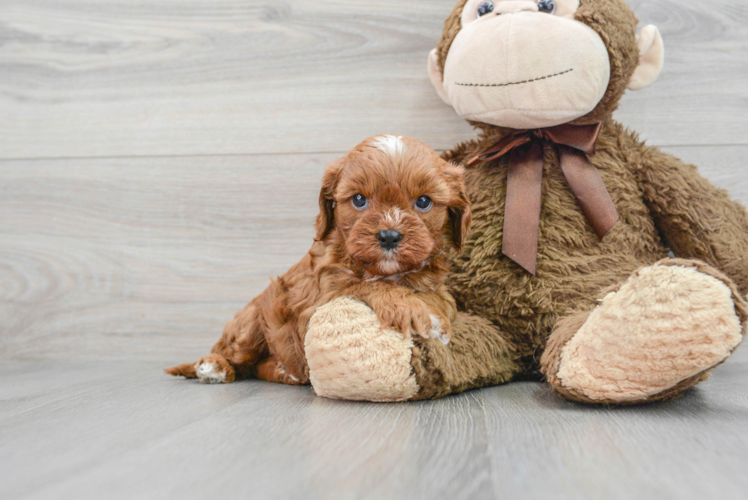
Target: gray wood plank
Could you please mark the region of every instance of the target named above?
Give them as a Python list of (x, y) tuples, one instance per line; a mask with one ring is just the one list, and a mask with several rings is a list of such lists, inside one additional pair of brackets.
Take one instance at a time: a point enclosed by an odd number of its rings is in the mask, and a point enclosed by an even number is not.
[[(310, 389), (250, 381), (214, 387), (164, 376), (155, 364), (133, 363), (10, 361), (0, 373), (0, 400), (5, 408), (19, 409), (0, 416), (0, 495), (4, 498), (200, 498), (377, 498), (460, 499), (464, 498), (649, 499), (743, 498), (748, 485), (744, 471), (748, 461), (748, 401), (744, 388), (748, 380), (748, 352), (740, 350), (706, 382), (677, 402), (627, 408), (596, 408), (561, 402), (539, 383), (517, 383), (472, 392), (428, 403), (376, 404), (331, 401), (314, 396)], [(23, 393), (35, 394), (36, 405), (30, 406)]]
[(266, 287), (270, 277), (284, 272), (304, 255), (311, 245), (321, 176), (326, 164), (337, 156), (333, 155), (111, 160), (3, 163), (0, 208), (0, 353), (20, 357), (43, 357), (54, 352), (70, 356), (95, 357), (137, 352), (139, 358), (153, 352), (168, 353), (175, 344), (182, 344), (172, 355), (205, 353), (220, 334), (223, 324), (242, 306)]
[[(723, 0), (704, 2), (697, 0), (627, 0), (640, 20), (640, 27), (649, 24), (656, 24), (661, 31), (665, 45), (665, 66), (660, 78), (652, 87), (625, 95), (615, 117), (656, 145), (713, 145), (746, 144), (748, 140), (745, 130), (748, 123), (748, 90), (744, 84), (748, 74), (748, 66), (741, 55), (748, 51), (748, 3)], [(730, 132), (732, 126), (739, 127)]]
[[(747, 497), (748, 350), (741, 349), (706, 383), (677, 402), (624, 409), (592, 408), (561, 402), (541, 384), (519, 383), (476, 391), (434, 402), (393, 405), (334, 402), (315, 397), (309, 388), (286, 387), (254, 381), (209, 387), (164, 376), (160, 367), (202, 356), (216, 339), (225, 321), (309, 248), (320, 176), (326, 164), (366, 136), (384, 132), (412, 135), (442, 150), (475, 133), (433, 94), (423, 64), (454, 1), (176, 0), (149, 1), (9, 0), (0, 3), (0, 466), (0, 498), (441, 498), (674, 499)], [(675, 155), (699, 165), (705, 175), (748, 204), (747, 150), (748, 68), (742, 61), (748, 47), (748, 5), (738, 2), (628, 0), (643, 23), (656, 23), (664, 34), (667, 52), (666, 70), (655, 87), (626, 96), (616, 117)]]
[[(282, 274), (308, 250), (313, 237), (312, 224), (317, 211), (318, 186), (325, 166), (339, 153), (277, 156), (59, 160), (0, 162), (2, 177), (0, 204), (0, 357), (44, 359), (69, 358), (191, 361), (207, 352), (233, 314), (268, 285), (270, 276)], [(741, 174), (748, 147), (668, 148), (671, 153), (701, 165), (703, 172), (746, 204), (748, 200), (748, 177)]]
[[(314, 397), (309, 387), (290, 387), (256, 381), (213, 387), (166, 377), (151, 365), (114, 363), (119, 376), (103, 382), (95, 378), (106, 366), (86, 361), (87, 373), (56, 367), (46, 370), (48, 376), (56, 376), (57, 368), (67, 382), (80, 383), (81, 377), (96, 389), (1, 419), (0, 466), (9, 480), (0, 485), (0, 495), (17, 498), (88, 497), (108, 490), (113, 498), (154, 498), (195, 497), (210, 493), (233, 498), (254, 498), (261, 493), (277, 498), (383, 498), (397, 492), (439, 492), (447, 498), (485, 498), (490, 491), (486, 458), (477, 453), (486, 436), (478, 392), (441, 402), (416, 405), (383, 405), (336, 402)], [(29, 362), (12, 362), (16, 372), (34, 371)], [(21, 377), (2, 376), (2, 387), (18, 382)], [(24, 385), (40, 388), (40, 380), (23, 381)], [(448, 458), (450, 467), (432, 474)]]
[[(67, 0), (7, 0), (0, 5), (0, 158), (286, 153), (340, 151), (372, 134), (388, 132), (414, 136), (441, 150), (474, 135), (469, 127), (436, 97), (425, 74), (425, 56), (435, 44), (454, 0), (320, 1), (173, 0), (158, 2)], [(660, 24), (667, 46), (667, 67), (656, 86), (629, 96), (623, 101), (618, 117), (656, 144), (746, 144), (748, 90), (744, 84), (748, 69), (742, 61), (748, 47), (748, 6), (741, 2), (718, 0), (706, 3), (695, 0), (653, 2), (630, 0), (642, 22)]]
[[(0, 494), (3, 498), (25, 496), (46, 485), (60, 482), (74, 474), (93, 468), (99, 463), (135, 447), (147, 445), (154, 437), (172, 432), (193, 422), (216, 414), (261, 389), (258, 385), (223, 386), (214, 391), (196, 391), (196, 384), (173, 384), (176, 380), (161, 374), (157, 366), (140, 363), (118, 364), (89, 361), (83, 366), (76, 363), (46, 363), (42, 366), (27, 363), (9, 362), (4, 365), (14, 368), (2, 377), (2, 405), (20, 406), (23, 410), (0, 417), (0, 446), (6, 453), (2, 460), (3, 478)], [(26, 391), (40, 393), (34, 399), (47, 401), (32, 407), (22, 398), (20, 404), (12, 400), (19, 395), (19, 387)], [(60, 382), (67, 382), (73, 389), (58, 386)], [(165, 398), (165, 388), (170, 398)]]
[(339, 151), (368, 136), (389, 131), (450, 144), (457, 138), (473, 135), (469, 127), (443, 106), (425, 77), (426, 57), (452, 4), (452, 0), (404, 2), (320, 1), (171, 0), (166, 2), (120, 1), (92, 4), (87, 0), (22, 1), (3, 2), (0, 13), (3, 44), (0, 48), (0, 130), (0, 157), (119, 156)]
[(516, 498), (529, 494), (529, 498), (636, 499), (745, 498), (748, 486), (745, 468), (748, 463), (748, 400), (742, 381), (748, 377), (748, 353), (744, 349), (716, 371), (712, 381), (703, 384), (680, 399), (670, 403), (620, 408), (590, 407), (562, 401), (542, 385), (515, 384), (484, 391), (489, 447), (493, 460), (492, 475), (497, 497)]

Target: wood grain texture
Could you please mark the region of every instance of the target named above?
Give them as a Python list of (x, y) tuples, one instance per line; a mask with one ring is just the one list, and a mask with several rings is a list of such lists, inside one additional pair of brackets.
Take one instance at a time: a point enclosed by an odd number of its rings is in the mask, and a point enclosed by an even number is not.
[(82, 498), (137, 499), (202, 498), (370, 499), (471, 499), (510, 498), (683, 500), (704, 498), (743, 499), (748, 488), (745, 471), (748, 436), (748, 400), (743, 388), (748, 381), (748, 356), (740, 350), (711, 380), (678, 401), (644, 407), (622, 408), (588, 407), (560, 401), (541, 383), (518, 383), (471, 392), (437, 401), (399, 404), (373, 404), (331, 401), (316, 397), (308, 387), (290, 387), (250, 380), (226, 386), (207, 386), (164, 377), (156, 365), (143, 363), (55, 362), (10, 361), (0, 373), (0, 497), (22, 499)]
[(18, 357), (60, 355), (98, 358), (102, 356), (162, 356), (173, 352), (193, 356), (207, 352), (233, 314), (267, 286), (270, 276), (281, 274), (304, 255), (311, 245), (322, 171), (335, 155), (278, 156), (5, 162), (1, 164), (0, 229), (0, 354)]
[(665, 66), (660, 78), (652, 87), (625, 95), (615, 117), (638, 132), (652, 144), (664, 146), (689, 145), (712, 145), (748, 144), (748, 135), (745, 131), (748, 120), (748, 89), (744, 83), (748, 75), (748, 67), (738, 55), (748, 52), (748, 3), (723, 0), (704, 2), (696, 0), (627, 0), (640, 20), (640, 28), (648, 24), (656, 24), (661, 31), (665, 45)]
[[(170, 0), (166, 1), (5, 0), (0, 8), (0, 158), (36, 158), (169, 155), (339, 152), (375, 133), (393, 132), (416, 137), (440, 150), (474, 135), (468, 126), (437, 98), (426, 76), (425, 57), (438, 40), (444, 20), (455, 0), (316, 1), (312, 0)], [(748, 122), (748, 66), (741, 61), (748, 48), (748, 3), (732, 1), (629, 0), (642, 22), (659, 24), (667, 47), (667, 64), (660, 81), (651, 88), (625, 97), (617, 117), (658, 145), (746, 145)]]
[[(310, 389), (248, 381), (226, 386), (206, 386), (167, 377), (159, 370), (165, 365), (195, 359), (207, 351), (233, 313), (267, 286), (270, 276), (282, 273), (310, 248), (320, 178), (326, 165), (366, 136), (386, 132), (411, 135), (443, 150), (475, 133), (437, 98), (426, 77), (425, 61), (455, 0), (259, 0), (110, 0), (4, 0), (0, 10), (0, 499), (108, 498), (471, 499), (746, 499), (748, 455), (748, 351), (741, 349), (706, 383), (677, 402), (621, 409), (583, 407), (556, 399), (541, 383), (515, 383), (430, 402), (387, 405), (328, 401), (314, 396)], [(643, 24), (656, 23), (662, 30), (667, 50), (666, 70), (654, 87), (626, 96), (616, 116), (652, 142), (691, 163), (742, 202), (748, 204), (747, 141), (748, 3), (723, 0), (629, 0)]]
[(520, 498), (529, 493), (529, 498), (565, 498), (626, 500), (635, 499), (653, 499), (744, 498), (748, 489), (744, 468), (748, 462), (747, 443), (748, 399), (740, 381), (748, 376), (747, 353), (741, 350), (714, 374), (713, 381), (703, 384), (679, 400), (664, 404), (623, 408), (588, 407), (565, 402), (553, 395), (547, 387), (532, 384), (533, 391), (520, 384), (511, 384), (498, 390), (483, 391), (488, 433), (489, 453), (493, 458), (492, 478), (497, 498)]

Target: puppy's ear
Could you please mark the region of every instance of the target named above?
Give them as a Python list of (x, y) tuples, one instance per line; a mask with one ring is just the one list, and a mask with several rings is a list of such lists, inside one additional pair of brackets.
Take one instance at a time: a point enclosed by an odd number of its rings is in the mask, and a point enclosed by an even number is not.
[(335, 192), (342, 168), (342, 159), (328, 166), (323, 177), (319, 200), (320, 212), (317, 217), (315, 225), (316, 231), (315, 241), (319, 241), (324, 240), (334, 228), (335, 222), (335, 216), (334, 211), (336, 203), (334, 197)]
[(472, 218), (471, 206), (469, 202), (461, 207), (450, 207), (448, 210), (452, 237), (455, 248), (460, 251), (467, 238), (468, 233)]
[(465, 185), (463, 179), (464, 169), (445, 162), (446, 166), (442, 169), (444, 174), (452, 191), (452, 195), (448, 212), (449, 220), (448, 224), (452, 242), (457, 250), (461, 251), (462, 247), (466, 240), (472, 219), (472, 211), (471, 204), (467, 197)]

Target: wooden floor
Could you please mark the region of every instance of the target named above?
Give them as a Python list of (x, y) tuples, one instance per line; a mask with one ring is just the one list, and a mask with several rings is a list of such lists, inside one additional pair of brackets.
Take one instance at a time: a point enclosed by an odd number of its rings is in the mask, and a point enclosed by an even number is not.
[[(589, 408), (559, 401), (540, 383), (516, 383), (431, 402), (392, 405), (341, 403), (315, 397), (309, 388), (282, 387), (255, 381), (211, 387), (164, 377), (159, 368), (205, 354), (233, 313), (301, 257), (310, 244), (320, 177), (325, 165), (367, 136), (385, 132), (410, 135), (442, 150), (475, 133), (432, 92), (424, 63), (455, 0), (109, 0), (4, 0), (0, 10), (0, 498), (463, 498), (748, 499), (748, 350), (740, 351), (715, 373), (714, 378), (677, 402), (623, 409)], [(616, 116), (654, 144), (700, 166), (701, 172), (748, 204), (748, 64), (748, 3), (722, 0), (628, 0), (643, 24), (658, 24), (666, 43), (666, 67), (655, 87), (626, 95)]]
[(543, 384), (527, 382), (480, 390), (432, 402), (388, 404), (338, 402), (316, 397), (308, 387), (289, 387), (252, 380), (224, 386), (209, 386), (163, 377), (158, 363), (93, 361), (6, 361), (0, 377), (0, 471), (0, 498), (67, 499), (264, 498), (332, 499), (486, 499), (490, 498), (569, 499), (745, 499), (748, 488), (746, 457), (748, 446), (748, 349), (717, 372), (712, 380), (677, 401), (643, 408), (592, 408), (558, 400)]

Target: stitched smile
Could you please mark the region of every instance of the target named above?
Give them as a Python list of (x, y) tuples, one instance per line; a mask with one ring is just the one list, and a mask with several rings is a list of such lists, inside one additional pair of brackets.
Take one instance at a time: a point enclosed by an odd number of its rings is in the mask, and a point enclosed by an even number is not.
[(544, 80), (563, 75), (572, 72), (573, 68), (561, 72), (532, 79), (522, 81), (505, 83), (495, 84), (486, 84), (464, 83), (456, 83), (455, 85), (461, 86), (478, 87), (504, 87), (523, 84)]

